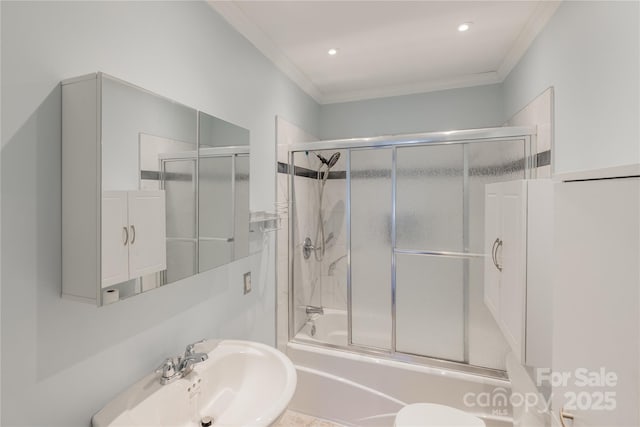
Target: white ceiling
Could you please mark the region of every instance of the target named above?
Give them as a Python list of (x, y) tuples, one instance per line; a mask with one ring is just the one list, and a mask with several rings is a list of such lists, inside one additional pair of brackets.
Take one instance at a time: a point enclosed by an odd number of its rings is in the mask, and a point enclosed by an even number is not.
[[(397, 1), (305, 1), (210, 1), (211, 6), (319, 103), (332, 103), (502, 82), (558, 7), (559, 1)], [(456, 29), (463, 22), (473, 22), (469, 31), (462, 33)], [(330, 56), (327, 52), (331, 48), (338, 48), (338, 55)]]

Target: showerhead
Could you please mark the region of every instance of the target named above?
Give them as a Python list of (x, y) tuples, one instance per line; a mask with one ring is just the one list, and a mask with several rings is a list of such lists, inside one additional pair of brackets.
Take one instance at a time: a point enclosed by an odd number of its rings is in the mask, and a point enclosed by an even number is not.
[(335, 152), (328, 160), (323, 156), (317, 153), (315, 153), (316, 155), (323, 164), (327, 165), (328, 168), (332, 168), (336, 164), (340, 157), (340, 152)]
[(336, 164), (340, 157), (340, 152), (335, 152), (329, 159), (327, 164), (329, 168), (332, 168)]
[(314, 153), (322, 163), (323, 164), (327, 165), (328, 163), (328, 162), (326, 158), (320, 154), (316, 153)]

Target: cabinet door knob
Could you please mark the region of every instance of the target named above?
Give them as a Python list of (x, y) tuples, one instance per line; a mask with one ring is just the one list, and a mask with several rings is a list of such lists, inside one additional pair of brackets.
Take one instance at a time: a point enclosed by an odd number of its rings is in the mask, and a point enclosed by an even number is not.
[(127, 227), (123, 227), (123, 245), (125, 246), (128, 244), (129, 236), (128, 228)]
[(131, 230), (132, 237), (131, 238), (131, 242), (132, 246), (134, 244), (136, 239), (136, 235), (135, 226), (133, 225), (130, 226)]

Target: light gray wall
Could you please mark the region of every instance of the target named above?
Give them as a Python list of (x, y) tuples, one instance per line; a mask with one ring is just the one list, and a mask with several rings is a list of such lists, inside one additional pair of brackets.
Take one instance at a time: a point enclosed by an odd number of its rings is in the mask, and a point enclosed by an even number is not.
[(565, 1), (503, 84), (505, 104), (505, 119), (510, 117), (550, 86), (554, 86), (555, 106), (555, 172), (564, 172), (605, 167), (640, 162), (640, 156), (640, 3), (636, 1), (628, 2), (598, 1), (594, 2)]
[[(264, 252), (229, 265), (104, 308), (60, 299), (61, 282), (60, 93), (59, 80), (100, 70), (251, 130), (252, 209), (272, 209), (275, 196), (275, 114), (282, 115), (312, 133), (318, 133), (319, 106), (294, 85), (203, 2), (5, 2), (1, 4), (2, 31), (2, 154), (1, 158), (2, 216), (2, 425), (87, 426), (91, 416), (120, 391), (155, 368), (164, 356), (179, 353), (188, 342), (204, 337), (238, 337), (275, 344), (275, 304), (273, 244), (268, 244)], [(253, 293), (242, 296), (242, 274), (251, 268), (253, 275)]]
[(320, 110), (320, 139), (334, 139), (356, 137), (364, 137), (393, 134), (501, 126), (504, 120), (501, 85), (497, 84), (449, 90), (344, 103), (323, 105)]

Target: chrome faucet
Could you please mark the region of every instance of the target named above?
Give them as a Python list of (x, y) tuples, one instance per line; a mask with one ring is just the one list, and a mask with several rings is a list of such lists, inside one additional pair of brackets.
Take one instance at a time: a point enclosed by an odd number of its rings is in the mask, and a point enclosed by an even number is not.
[(324, 313), (323, 307), (311, 306), (306, 306), (305, 311), (307, 315), (316, 314), (318, 314), (323, 315)]
[(160, 381), (163, 386), (176, 380), (184, 377), (193, 371), (194, 366), (199, 363), (206, 361), (209, 356), (205, 353), (195, 353), (195, 345), (205, 341), (202, 340), (195, 343), (189, 344), (186, 348), (184, 355), (173, 358), (168, 358), (156, 369), (155, 373), (161, 373)]

